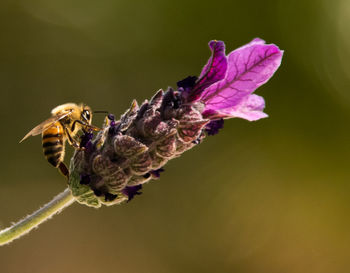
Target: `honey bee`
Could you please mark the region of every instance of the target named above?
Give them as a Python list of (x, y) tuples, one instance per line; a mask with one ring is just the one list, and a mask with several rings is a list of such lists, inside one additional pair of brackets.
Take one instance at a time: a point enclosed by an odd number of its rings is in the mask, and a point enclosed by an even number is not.
[(76, 138), (77, 133), (81, 130), (85, 132), (88, 130), (93, 130), (97, 131), (101, 129), (91, 125), (92, 117), (92, 112), (90, 107), (84, 104), (66, 103), (67, 104), (60, 105), (51, 110), (52, 116), (35, 127), (31, 131), (26, 134), (20, 142), (21, 142), (31, 136), (42, 134), (42, 143), (44, 155), (50, 164), (59, 169), (62, 174), (68, 178), (69, 176), (69, 172), (67, 167), (64, 163), (65, 145), (66, 140), (67, 142), (76, 149), (80, 149), (80, 143)]

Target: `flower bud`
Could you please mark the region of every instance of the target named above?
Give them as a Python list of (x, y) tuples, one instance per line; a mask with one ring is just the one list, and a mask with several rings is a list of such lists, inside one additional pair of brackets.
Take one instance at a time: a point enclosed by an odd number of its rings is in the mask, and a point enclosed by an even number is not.
[(94, 139), (83, 136), (85, 140), (84, 145), (90, 149), (77, 150), (71, 161), (71, 176), (69, 184), (78, 201), (89, 206), (98, 207), (103, 204), (108, 205), (119, 203), (130, 199), (131, 188), (145, 183), (153, 179), (158, 179), (163, 166), (171, 159), (196, 145), (194, 141), (205, 136), (203, 132), (208, 119), (204, 119), (199, 111), (190, 105), (181, 104), (181, 99), (178, 92), (171, 89), (166, 92), (159, 90), (149, 102), (145, 101), (139, 108), (135, 100), (133, 101), (130, 108), (123, 114), (119, 120), (115, 122), (114, 117), (107, 117), (103, 128)]

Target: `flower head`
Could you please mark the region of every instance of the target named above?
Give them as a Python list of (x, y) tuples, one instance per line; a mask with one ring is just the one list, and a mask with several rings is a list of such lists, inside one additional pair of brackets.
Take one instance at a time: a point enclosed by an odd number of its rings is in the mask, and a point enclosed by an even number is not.
[(159, 178), (165, 164), (170, 160), (199, 144), (208, 135), (213, 135), (223, 128), (224, 119), (238, 117), (249, 120), (256, 120), (268, 116), (263, 112), (264, 106), (264, 99), (252, 93), (269, 79), (277, 69), (280, 64), (283, 52), (274, 45), (266, 45), (261, 39), (255, 39), (251, 42), (225, 56), (225, 44), (221, 41), (211, 41), (209, 45), (212, 55), (198, 77), (190, 76), (177, 83), (178, 89), (169, 88), (166, 92), (159, 90), (150, 100), (146, 100), (139, 106), (136, 101), (132, 102), (131, 106), (117, 121), (114, 115), (108, 115), (102, 129), (94, 139), (90, 132), (86, 132), (82, 137), (81, 145), (82, 149), (76, 151), (71, 161), (69, 185), (78, 202), (95, 207), (117, 204), (125, 201), (129, 201), (139, 194), (143, 184), (151, 180)]

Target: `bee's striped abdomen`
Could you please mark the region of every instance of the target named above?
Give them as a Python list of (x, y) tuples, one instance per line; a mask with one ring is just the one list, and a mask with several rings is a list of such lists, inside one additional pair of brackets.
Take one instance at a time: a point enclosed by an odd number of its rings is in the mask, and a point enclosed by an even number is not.
[(46, 130), (42, 133), (42, 139), (43, 151), (45, 156), (49, 163), (53, 165), (54, 167), (58, 167), (60, 162), (62, 162), (64, 157), (64, 133), (62, 125), (58, 122), (56, 122), (55, 125)]

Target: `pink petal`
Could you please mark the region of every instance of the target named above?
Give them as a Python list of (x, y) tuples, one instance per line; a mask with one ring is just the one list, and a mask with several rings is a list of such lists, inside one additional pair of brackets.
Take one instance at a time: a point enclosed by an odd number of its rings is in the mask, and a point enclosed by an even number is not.
[(267, 113), (262, 112), (265, 107), (265, 102), (263, 97), (253, 94), (246, 97), (245, 97), (237, 107), (222, 109), (222, 113), (226, 113), (232, 117), (238, 117), (252, 121), (268, 117)]
[(232, 118), (236, 117), (245, 119), (251, 121), (259, 120), (259, 119), (268, 117), (268, 115), (262, 111), (264, 110), (265, 104), (263, 97), (253, 94), (244, 98), (239, 105), (214, 111), (214, 110), (210, 109), (203, 112), (203, 116), (210, 119), (225, 118)]
[[(228, 59), (228, 67), (226, 73), (225, 78), (211, 85), (202, 92), (200, 99), (205, 105), (205, 110), (218, 110), (226, 108), (231, 108), (239, 105), (244, 98), (252, 93), (260, 86), (268, 81), (276, 71), (280, 65), (283, 53), (276, 45), (272, 44), (266, 45), (263, 40), (256, 38), (252, 42), (237, 49), (229, 54)], [(251, 115), (248, 120), (253, 119)]]

